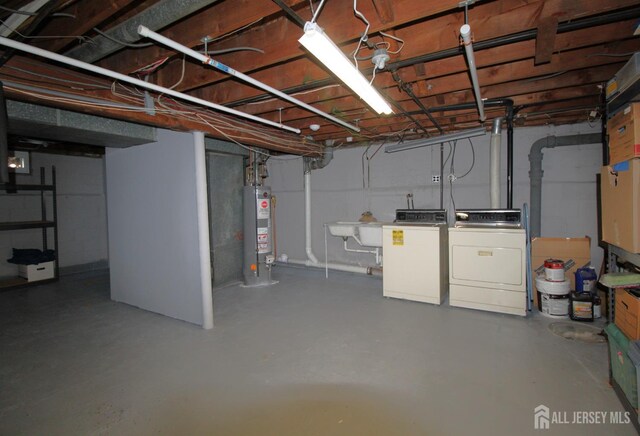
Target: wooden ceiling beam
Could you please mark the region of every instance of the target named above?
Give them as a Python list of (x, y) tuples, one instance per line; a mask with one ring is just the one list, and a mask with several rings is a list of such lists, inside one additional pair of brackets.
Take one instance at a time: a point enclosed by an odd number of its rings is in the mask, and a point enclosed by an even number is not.
[[(581, 2), (572, 2), (570, 7), (563, 1), (546, 1), (532, 2), (523, 6), (522, 1), (507, 0), (476, 5), (473, 9), (471, 19), (475, 42), (507, 35), (536, 27), (540, 14), (552, 15), (557, 14), (564, 20), (569, 20), (627, 5), (633, 4), (633, 1), (617, 0), (612, 3), (608, 0), (600, 0), (590, 1), (587, 7)], [(398, 30), (396, 34), (407, 42), (398, 59), (411, 58), (426, 51), (433, 52), (458, 47), (459, 26), (463, 21), (462, 15), (454, 13)], [(267, 62), (260, 57), (254, 57), (246, 65), (262, 69), (251, 76), (281, 90), (310, 81), (328, 79), (329, 75), (308, 58), (303, 59), (295, 64), (284, 64), (279, 67), (263, 69)], [(262, 93), (248, 86), (240, 86), (238, 82), (200, 66), (193, 66), (198, 87), (224, 80), (224, 85), (218, 82), (217, 86), (202, 89), (196, 94), (201, 97), (223, 102), (239, 100)], [(173, 83), (179, 79), (180, 69), (177, 65), (173, 73), (165, 72), (162, 82)], [(241, 71), (247, 71), (240, 59), (233, 59), (230, 65)], [(292, 44), (287, 44), (289, 50), (294, 49), (299, 56), (303, 53), (297, 46), (296, 39), (292, 39)], [(465, 66), (462, 54), (457, 61), (458, 66)], [(429, 65), (427, 65), (427, 74), (431, 76)], [(347, 52), (352, 51), (352, 46), (347, 46)], [(232, 99), (227, 101), (226, 97), (232, 95)], [(298, 71), (305, 71), (302, 77)], [(190, 87), (186, 84), (183, 89)]]
[[(203, 37), (217, 38), (228, 34), (257, 21), (261, 24), (265, 25), (264, 19), (280, 13), (281, 9), (271, 0), (236, 0), (218, 2), (200, 12), (191, 18), (175, 24), (161, 31), (162, 35), (189, 47), (201, 46)], [(154, 45), (149, 47), (135, 50), (129, 50), (114, 54), (98, 62), (100, 66), (127, 74), (163, 58), (176, 55), (175, 51), (159, 45)], [(221, 43), (216, 43), (209, 45), (209, 49), (216, 49), (227, 46), (227, 39)], [(289, 6), (295, 6), (307, 3), (307, 0), (289, 0)]]
[[(249, 52), (237, 52), (225, 55), (216, 56), (216, 60), (244, 73), (250, 73), (272, 65), (285, 62), (306, 55), (298, 41), (303, 32), (301, 28), (286, 17), (279, 17), (250, 32), (245, 32), (226, 40), (223, 47), (250, 46), (262, 49), (266, 52), (262, 55)], [(458, 0), (423, 1), (407, 0), (396, 0), (392, 3), (394, 7), (394, 20), (387, 23), (381, 22), (371, 2), (358, 3), (358, 8), (370, 22), (370, 34), (402, 25), (406, 23), (458, 8)], [(359, 39), (365, 28), (365, 24), (353, 15), (353, 2), (329, 2), (324, 6), (318, 19), (318, 24), (323, 27), (332, 40), (338, 45)], [(227, 79), (229, 76), (197, 64), (187, 64), (185, 78), (178, 88), (183, 91), (195, 89)], [(170, 84), (176, 83), (181, 75), (181, 67), (177, 65), (159, 70), (157, 83)], [(303, 18), (312, 16), (310, 9), (305, 7), (298, 11)]]
[(536, 65), (549, 62), (554, 49), (555, 42), (558, 26), (558, 19), (554, 15), (549, 17), (546, 17), (540, 21), (537, 31), (535, 62)]
[[(575, 80), (581, 80), (569, 71), (580, 70), (586, 80), (590, 78), (589, 71), (581, 71), (598, 65), (618, 64), (615, 57), (604, 56), (594, 57), (593, 54), (604, 53), (633, 51), (640, 45), (640, 41), (630, 40), (621, 42), (590, 47), (583, 49), (557, 54), (551, 63), (537, 67), (533, 66), (533, 59), (481, 69), (478, 73), (482, 87), (482, 94), (485, 98), (504, 97), (512, 94), (495, 95), (490, 88), (485, 94), (485, 88), (510, 82), (514, 89), (518, 87), (523, 88), (522, 82), (529, 79), (532, 71), (536, 78), (529, 83), (529, 89), (536, 86), (545, 86), (544, 82), (552, 80), (550, 84), (566, 83), (553, 79), (568, 73)], [(465, 72), (422, 82), (422, 86), (415, 87), (414, 91), (419, 97), (423, 98), (471, 89), (469, 79)], [(339, 88), (325, 90), (332, 92), (331, 100), (314, 103), (319, 109), (330, 112), (349, 111), (363, 107), (359, 101)], [(270, 102), (268, 110), (260, 110), (264, 105), (246, 105), (238, 109), (263, 116), (272, 111), (274, 102)], [(397, 101), (402, 101), (409, 98), (395, 87), (390, 87), (386, 91), (391, 98)], [(283, 111), (283, 119), (287, 120), (287, 114)], [(562, 73), (557, 76), (547, 77), (557, 73)], [(282, 105), (287, 110), (292, 106)], [(305, 99), (309, 94), (298, 97)], [(337, 100), (336, 97), (345, 97)]]
[[(487, 98), (512, 98), (519, 104), (529, 103), (534, 101), (528, 96), (533, 94), (540, 98), (546, 93), (546, 98), (554, 98), (561, 98), (564, 92), (574, 93), (576, 87), (584, 91), (590, 88), (593, 95), (597, 95), (599, 91), (596, 85), (604, 83), (624, 64), (618, 63), (598, 67), (579, 70), (544, 80), (532, 81), (519, 81), (493, 85), (481, 88), (483, 95)], [(428, 107), (435, 107), (463, 103), (474, 103), (474, 97), (471, 90), (464, 90), (422, 99), (423, 104)], [(320, 124), (322, 131), (327, 126), (332, 126), (326, 120), (316, 117), (312, 117), (297, 126), (303, 129), (303, 134), (313, 134), (308, 129), (309, 124)], [(408, 111), (416, 111), (420, 109), (406, 96), (399, 103)], [(298, 111), (297, 108), (290, 108), (283, 111), (283, 118), (289, 123), (297, 118), (290, 111)], [(276, 120), (279, 114), (273, 112), (260, 114), (265, 118)], [(361, 113), (359, 119), (373, 118), (384, 124), (384, 119)], [(352, 103), (353, 111), (344, 112), (349, 115), (358, 113), (357, 103)], [(298, 119), (304, 119), (305, 115), (304, 110), (297, 112)], [(338, 105), (350, 107), (346, 102)], [(350, 96), (343, 99), (353, 99)], [(565, 93), (565, 98), (570, 98)]]
[[(559, 103), (567, 101), (580, 102), (581, 105), (594, 102), (597, 106), (598, 96), (594, 95), (591, 84), (577, 87), (567, 88), (513, 97), (515, 106), (538, 103), (540, 107), (555, 103)], [(352, 135), (333, 125), (323, 124), (318, 132), (311, 132), (308, 127), (312, 120), (290, 121), (290, 124), (302, 129), (304, 134), (313, 136), (315, 140), (323, 140), (338, 134)], [(401, 116), (381, 120), (374, 118), (365, 118), (360, 120), (359, 126), (369, 130), (377, 128), (393, 126), (396, 130), (411, 122), (408, 118)], [(472, 122), (477, 115), (473, 109), (461, 111), (432, 112), (432, 116), (441, 124), (447, 124), (448, 120), (452, 117), (461, 122)], [(489, 125), (492, 118), (496, 116), (505, 116), (505, 107), (486, 107), (488, 121), (484, 125)], [(422, 122), (426, 127), (433, 127), (426, 115), (416, 112), (413, 116)], [(535, 108), (527, 110), (536, 110)]]
[[(181, 117), (163, 111), (159, 106), (153, 115), (145, 111), (144, 100), (141, 96), (123, 95), (121, 90), (112, 94), (110, 80), (73, 72), (66, 69), (19, 56), (14, 56), (11, 61), (0, 69), (0, 78), (5, 80), (5, 93), (7, 98), (94, 115), (180, 131), (201, 131), (212, 137), (229, 141), (220, 131), (203, 121), (198, 121), (197, 116)], [(265, 127), (242, 119), (244, 125), (256, 127), (257, 134), (242, 141), (246, 144), (281, 152), (291, 152), (299, 154), (319, 152), (318, 145), (305, 140), (300, 136), (272, 129), (272, 136), (283, 139), (282, 145), (261, 138), (260, 132), (265, 132)], [(11, 66), (35, 72), (41, 76), (35, 76), (24, 73), (17, 77)], [(19, 89), (8, 82), (27, 85), (33, 88), (29, 90)], [(284, 144), (284, 140), (299, 142), (300, 146)], [(65, 94), (55, 96), (51, 91)], [(72, 84), (64, 81), (73, 80)], [(209, 113), (215, 112), (203, 109)]]
[[(312, 82), (326, 77), (326, 72), (304, 58), (287, 64), (258, 72), (253, 76), (259, 80), (270, 80), (276, 88), (284, 89), (292, 83)], [(587, 46), (614, 41), (620, 38), (620, 27), (626, 25), (632, 25), (635, 20), (629, 20), (624, 22), (600, 26), (559, 35), (556, 42), (558, 51), (563, 52)], [(535, 42), (531, 40), (478, 51), (475, 53), (477, 66), (481, 68), (532, 58), (535, 54)], [(456, 72), (466, 72), (467, 68), (464, 57), (460, 56), (430, 62), (424, 67), (428, 77), (418, 75), (415, 69), (410, 67), (399, 70), (399, 74), (403, 81), (412, 82), (424, 79), (430, 80)], [(225, 104), (264, 94), (262, 90), (241, 85), (236, 82), (226, 81), (218, 84), (213, 88), (196, 92), (199, 97)], [(376, 86), (380, 88), (396, 86), (389, 74), (383, 73), (378, 75), (375, 82)], [(281, 101), (275, 101), (269, 105), (273, 108), (277, 105), (283, 106)], [(246, 109), (250, 112), (263, 105), (253, 105)], [(342, 95), (350, 94), (349, 90), (342, 88)], [(318, 93), (319, 99), (325, 93)], [(309, 104), (314, 101), (303, 100)]]
[(78, 39), (73, 37), (69, 38), (61, 37), (66, 35), (75, 36), (82, 36), (91, 32), (92, 28), (98, 26), (121, 10), (140, 2), (138, 0), (111, 0), (107, 2), (95, 1), (86, 1), (76, 2), (59, 12), (72, 15), (76, 18), (66, 17), (59, 17), (51, 20), (50, 24), (44, 27), (39, 36), (58, 37), (53, 39), (37, 39), (31, 42), (46, 50), (57, 52), (68, 46), (79, 43)]

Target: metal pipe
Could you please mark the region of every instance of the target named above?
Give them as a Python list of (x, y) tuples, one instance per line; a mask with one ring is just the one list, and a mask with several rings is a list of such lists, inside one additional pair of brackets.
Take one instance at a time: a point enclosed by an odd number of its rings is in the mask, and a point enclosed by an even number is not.
[(300, 133), (299, 129), (291, 127), (233, 109), (176, 91), (103, 68), (45, 50), (25, 44), (6, 38), (0, 36), (0, 45), (13, 48), (51, 60), (109, 77), (120, 81), (129, 83), (143, 88), (148, 89), (207, 107), (264, 124), (290, 131), (296, 133)]
[(600, 134), (577, 134), (579, 135), (561, 136), (551, 136), (539, 139), (532, 144), (529, 155), (530, 167), (529, 173), (530, 179), (530, 231), (531, 237), (536, 237), (541, 235), (541, 204), (542, 182), (543, 174), (542, 165), (543, 155), (542, 150), (545, 148), (553, 148), (562, 146), (566, 146), (590, 144), (596, 144), (600, 143), (602, 139)]
[[(429, 109), (431, 113), (435, 112), (439, 112), (454, 111), (468, 109), (472, 109), (476, 107), (476, 103), (459, 103), (443, 106), (433, 107)], [(483, 104), (484, 107), (502, 107), (500, 106), (508, 107), (509, 105), (513, 105), (513, 100), (506, 98), (501, 98), (497, 99), (489, 99), (484, 101)], [(418, 111), (413, 111), (409, 113), (416, 114), (422, 113)]]
[(117, 40), (129, 43), (137, 42), (140, 38), (136, 30), (139, 25), (144, 23), (147, 27), (155, 30), (162, 29), (195, 12), (215, 3), (219, 0), (161, 0), (140, 13), (108, 30), (106, 33), (109, 37), (99, 36), (92, 38), (92, 43), (83, 44), (65, 52), (65, 55), (85, 62), (92, 63), (122, 49), (123, 45), (116, 42)]
[(4, 83), (0, 82), (0, 183), (9, 183), (8, 160), (8, 119), (6, 103), (3, 84)]
[(507, 209), (513, 209), (513, 162), (514, 158), (513, 153), (513, 123), (514, 113), (513, 104), (509, 104), (506, 109), (507, 135)]
[(185, 54), (203, 63), (257, 87), (319, 115), (335, 123), (348, 128), (359, 133), (359, 128), (314, 107), (270, 86), (213, 59), (207, 55), (200, 53), (174, 41), (155, 32), (142, 25), (138, 26), (138, 33), (142, 36), (147, 37), (169, 47)]
[[(438, 130), (442, 134), (445, 132), (435, 118), (432, 115), (429, 109), (425, 107), (418, 97), (415, 94), (412, 89), (411, 85), (406, 83), (401, 80), (397, 71), (393, 71), (392, 76), (394, 80), (405, 92), (422, 110), (428, 117), (432, 123)], [(422, 128), (427, 134), (428, 132)]]
[(500, 166), (501, 154), (500, 156), (501, 148), (501, 126), (502, 118), (498, 117), (493, 120), (493, 125), (490, 142), (490, 207), (493, 209), (500, 209)]
[(372, 267), (364, 267), (353, 265), (334, 263), (329, 263), (323, 264), (319, 263), (315, 263), (310, 260), (306, 260), (288, 259), (287, 263), (306, 266), (307, 267), (326, 268), (338, 271), (340, 271), (371, 275)]
[(281, 0), (271, 0), (277, 5), (285, 12), (287, 16), (295, 22), (301, 27), (304, 28), (306, 21), (299, 16), (296, 12), (283, 1)]
[(472, 82), (472, 84), (478, 108), (480, 122), (484, 122), (486, 118), (484, 111), (483, 102), (481, 96), (475, 60), (471, 38), (471, 29), (468, 24), (464, 24), (460, 30), (461, 36), (462, 36)]

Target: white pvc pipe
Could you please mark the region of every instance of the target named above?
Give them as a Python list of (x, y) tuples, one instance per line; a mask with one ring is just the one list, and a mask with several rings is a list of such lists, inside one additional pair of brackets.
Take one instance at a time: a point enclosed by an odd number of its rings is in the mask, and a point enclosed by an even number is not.
[(45, 50), (15, 41), (4, 37), (0, 37), (0, 45), (12, 48), (58, 62), (92, 72), (124, 82), (161, 93), (173, 96), (179, 99), (187, 101), (254, 121), (297, 133), (301, 133), (299, 129), (291, 127), (249, 114), (214, 103), (160, 86), (103, 68)]
[(500, 209), (500, 179), (501, 149), (501, 126), (502, 118), (498, 117), (493, 120), (493, 127), (490, 142), (490, 203), (492, 209)]
[(484, 105), (481, 97), (474, 54), (471, 39), (471, 30), (469, 24), (464, 24), (460, 30), (461, 35), (463, 39), (465, 49), (470, 71), (471, 78), (479, 113), (480, 121), (484, 122), (486, 118), (484, 111)]
[(326, 262), (326, 258), (324, 264), (320, 263), (312, 251), (311, 242), (311, 194), (310, 171), (304, 173), (305, 214), (305, 248), (308, 259), (304, 260), (288, 259), (286, 263), (301, 265), (309, 267), (315, 267), (355, 273), (381, 275), (381, 269), (352, 265)]
[(314, 264), (318, 264), (317, 258), (312, 250), (311, 241), (311, 174), (310, 170), (304, 173), (304, 187), (305, 209), (305, 250), (308, 258), (310, 262)]
[(287, 263), (301, 265), (309, 267), (326, 268), (339, 271), (352, 272), (352, 273), (369, 274), (369, 268), (353, 265), (333, 263), (329, 263), (325, 264), (315, 263), (309, 260), (304, 260), (288, 259)]
[(337, 118), (312, 106), (278, 90), (251, 77), (213, 59), (207, 55), (196, 51), (163, 36), (153, 31), (142, 25), (138, 26), (138, 32), (142, 37), (147, 37), (187, 55), (207, 65), (209, 65), (225, 73), (229, 74), (268, 92), (317, 114), (333, 122), (348, 128), (359, 133), (360, 128)]
[(199, 240), (200, 275), (202, 298), (202, 311), (203, 317), (202, 326), (205, 330), (213, 328), (213, 311), (210, 251), (209, 226), (206, 173), (204, 133), (200, 132), (193, 132), (195, 151), (195, 167), (197, 214), (197, 221)]

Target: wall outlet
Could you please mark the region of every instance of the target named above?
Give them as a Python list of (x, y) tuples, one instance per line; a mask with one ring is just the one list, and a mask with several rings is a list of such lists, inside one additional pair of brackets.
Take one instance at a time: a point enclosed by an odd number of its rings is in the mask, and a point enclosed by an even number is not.
[(440, 175), (432, 175), (432, 182), (435, 183), (440, 183)]

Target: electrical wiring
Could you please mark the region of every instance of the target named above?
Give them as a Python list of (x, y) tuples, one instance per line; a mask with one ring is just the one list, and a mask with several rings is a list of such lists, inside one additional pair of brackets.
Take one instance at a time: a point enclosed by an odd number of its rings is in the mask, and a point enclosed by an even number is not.
[(252, 22), (234, 30), (226, 33), (215, 38), (210, 39), (209, 38), (208, 43), (214, 42), (219, 40), (224, 39), (230, 36), (254, 25), (263, 20), (260, 18)]
[(569, 71), (562, 71), (554, 73), (544, 76), (531, 78), (524, 81), (527, 82), (532, 82), (541, 80), (545, 80), (547, 79), (556, 77), (564, 74), (568, 72)]
[(91, 84), (91, 83), (82, 82), (71, 80), (59, 78), (49, 75), (38, 73), (21, 68), (9, 65), (5, 65), (4, 68), (11, 69), (23, 73), (33, 75), (38, 77), (45, 78), (61, 82), (66, 83), (84, 86), (87, 86), (95, 88), (110, 89), (110, 87), (108, 86), (95, 83)]
[(93, 30), (100, 35), (115, 43), (119, 44), (126, 47), (133, 48), (142, 48), (151, 46), (155, 43), (149, 42), (151, 43), (131, 43), (124, 41), (118, 39), (99, 29), (94, 26)]
[(319, 15), (320, 11), (322, 8), (326, 0), (322, 0), (317, 7), (315, 12), (313, 14), (311, 21), (311, 23), (315, 23), (318, 15)]
[[(31, 12), (22, 10), (18, 10), (10, 8), (4, 6), (0, 6), (0, 10), (2, 10), (13, 13), (14, 14), (32, 16), (36, 16), (39, 14), (36, 12)], [(50, 15), (52, 16), (50, 17), (65, 17), (76, 18), (76, 16), (72, 14), (66, 13), (54, 13)]]
[(461, 179), (468, 175), (472, 170), (474, 168), (475, 162), (475, 152), (473, 143), (469, 137), (468, 139), (471, 147), (472, 155), (472, 161), (471, 165), (469, 169), (464, 175), (456, 177), (457, 179)]
[(19, 31), (6, 24), (5, 20), (0, 20), (0, 25), (5, 27), (22, 38), (27, 39), (41, 40), (56, 39), (76, 39), (82, 43), (89, 43), (93, 44), (95, 43), (92, 38), (82, 35), (60, 35), (34, 36), (24, 35)]
[(246, 47), (242, 46), (240, 47), (233, 47), (224, 49), (216, 50), (201, 51), (199, 52), (204, 54), (211, 55), (215, 55), (222, 54), (239, 51), (252, 51), (257, 52), (263, 54), (265, 53), (264, 50), (258, 48), (252, 47)]
[[(322, 90), (330, 88), (338, 87), (341, 85), (335, 84), (331, 85), (328, 85), (318, 88), (306, 91), (296, 92), (298, 93), (288, 94), (291, 96), (304, 95), (321, 91)], [(257, 102), (253, 102), (247, 103), (250, 105), (264, 104), (265, 103), (277, 100), (280, 100), (277, 98), (269, 98), (271, 99), (264, 100)]]
[(152, 63), (138, 69), (130, 73), (131, 74), (146, 75), (151, 74), (156, 71), (156, 70), (170, 59), (169, 55), (166, 57), (162, 58)]
[(357, 45), (357, 47), (353, 55), (353, 57), (356, 69), (358, 69), (358, 62), (357, 55), (363, 42), (366, 41), (370, 25), (369, 21), (366, 18), (357, 8), (357, 0), (354, 0), (354, 4), (353, 8), (354, 10), (354, 14), (364, 22), (365, 22), (366, 26), (365, 30), (362, 35)]
[(456, 209), (455, 202), (453, 192), (453, 182), (455, 177), (454, 174), (455, 173), (454, 168), (454, 164), (455, 150), (457, 141), (454, 141), (452, 148), (453, 148), (450, 166), (450, 170), (448, 180), (449, 178), (450, 192), (450, 196), (452, 208), (453, 211), (457, 210)]
[(395, 51), (389, 51), (390, 45), (387, 41), (386, 43), (388, 44), (387, 49), (389, 54), (396, 54), (400, 52), (403, 48), (405, 43), (403, 39), (400, 38), (390, 34), (380, 31), (379, 33), (384, 36), (395, 40), (401, 43), (400, 47)]
[[(309, 144), (304, 140), (276, 132), (266, 127), (247, 124), (233, 118), (207, 109), (193, 106), (162, 95), (153, 97), (158, 106), (155, 110), (159, 113), (173, 116), (208, 126), (228, 139), (233, 139), (239, 142), (246, 141), (256, 144), (275, 147), (279, 150), (298, 155), (316, 155), (323, 152), (314, 144)], [(136, 87), (129, 87), (117, 81), (112, 81), (108, 87), (103, 83), (90, 84), (103, 90), (107, 89), (120, 101), (108, 100), (103, 98), (96, 102), (73, 98), (72, 96), (64, 97), (17, 88), (11, 88), (16, 92), (33, 97), (64, 103), (69, 103), (78, 106), (100, 108), (108, 108), (114, 110), (129, 112), (148, 112), (149, 108), (145, 104), (144, 93)], [(78, 83), (89, 84), (63, 79), (55, 86), (75, 90)], [(19, 78), (21, 82), (40, 82), (35, 79), (27, 77), (34, 72), (20, 67), (24, 76)], [(35, 77), (42, 77), (57, 81), (56, 77), (36, 73)], [(128, 102), (134, 106), (123, 106), (123, 102)], [(304, 151), (307, 145), (313, 145), (308, 151)]]
[(631, 56), (635, 53), (633, 52), (629, 52), (625, 53), (597, 53), (586, 55), (586, 57), (593, 57), (597, 56), (608, 57), (627, 57)]

